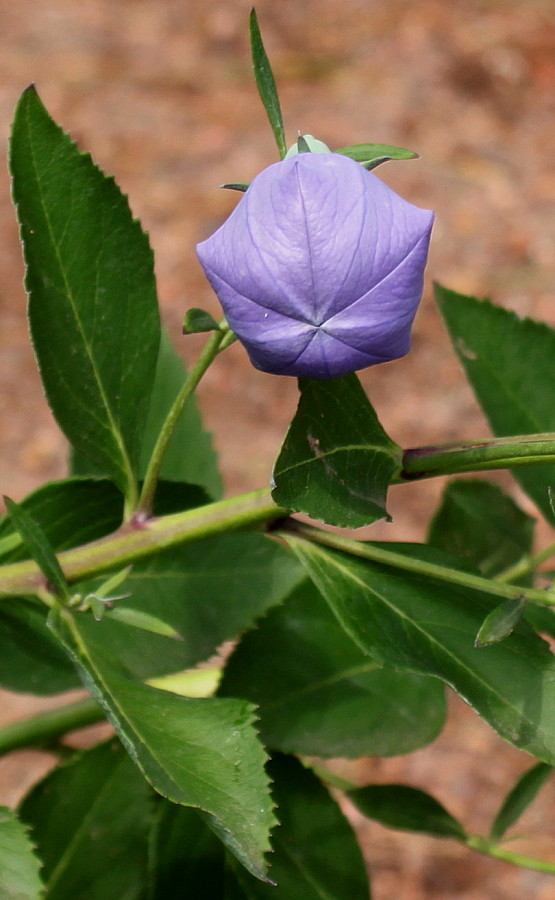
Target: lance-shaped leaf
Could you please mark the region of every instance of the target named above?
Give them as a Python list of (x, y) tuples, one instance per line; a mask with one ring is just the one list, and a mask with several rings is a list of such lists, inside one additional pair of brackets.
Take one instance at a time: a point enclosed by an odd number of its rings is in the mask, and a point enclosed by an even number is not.
[(255, 9), (253, 8), (250, 14), (249, 24), (252, 61), (257, 88), (268, 117), (276, 142), (281, 159), (285, 156), (287, 150), (285, 140), (282, 115), (275, 81), (262, 39)]
[(30, 555), (37, 564), (52, 589), (61, 597), (67, 599), (69, 590), (67, 581), (52, 547), (44, 532), (27, 510), (20, 506), (8, 497), (4, 497), (5, 504), (14, 526), (19, 533)]
[(274, 783), (273, 792), (278, 808), (279, 826), (272, 835), (273, 850), (270, 876), (277, 886), (268, 886), (255, 881), (234, 865), (232, 870), (236, 879), (236, 885), (228, 887), (224, 900), (302, 900), (369, 900), (370, 890), (362, 856), (351, 828), (337, 805), (315, 775), (293, 758), (277, 756), (268, 768)]
[[(491, 598), (471, 589), (445, 584), (423, 575), (405, 574), (394, 568), (325, 548), (295, 537), (284, 535), (347, 632), (365, 651), (382, 664), (435, 676), (449, 684), (504, 738), (548, 763), (555, 764), (555, 721), (552, 712), (555, 701), (555, 659), (548, 647), (525, 623), (520, 623), (504, 642), (481, 649), (474, 648), (475, 636), (484, 618), (493, 606)], [(445, 562), (445, 555), (417, 545), (406, 545), (404, 553), (431, 561)]]
[(298, 407), (274, 467), (274, 500), (279, 505), (337, 526), (357, 528), (386, 516), (386, 494), (391, 480), (400, 467), (401, 450), (385, 433), (355, 374), (332, 379), (299, 379), (301, 395)]
[(128, 900), (143, 900), (149, 832), (153, 818), (153, 794), (148, 784), (118, 742), (113, 739), (72, 759), (68, 764), (58, 767), (33, 788), (22, 804), (21, 817), (32, 828), (32, 835), (44, 863), (43, 876), (48, 900), (61, 900), (121, 898)]
[(390, 828), (422, 833), (465, 841), (466, 834), (462, 826), (435, 798), (423, 791), (406, 785), (392, 784), (372, 785), (349, 791), (348, 796), (360, 812)]
[[(555, 330), (542, 323), (527, 318), (519, 319), (514, 313), (483, 300), (479, 300), (436, 286), (436, 298), (458, 356), (478, 400), (495, 434), (499, 436), (553, 432), (555, 428), (555, 393), (546, 386), (552, 385), (555, 353)], [(555, 464), (515, 468), (513, 473), (523, 488), (535, 502), (549, 521), (555, 524), (555, 514), (549, 498), (549, 491), (555, 484)]]
[(506, 601), (493, 609), (485, 618), (477, 634), (475, 642), (476, 647), (484, 647), (503, 640), (511, 633), (523, 616), (526, 605), (526, 598), (519, 598)]
[(66, 610), (52, 613), (51, 627), (74, 662), (85, 685), (101, 705), (127, 750), (155, 790), (173, 802), (193, 807), (201, 811), (207, 823), (246, 867), (258, 877), (265, 878), (266, 866), (264, 855), (269, 849), (269, 833), (275, 822), (264, 765), (266, 757), (255, 730), (253, 706), (243, 700), (190, 699), (148, 686), (132, 678), (119, 660), (106, 651), (93, 623)]
[(385, 162), (392, 160), (401, 160), (414, 159), (418, 158), (418, 154), (413, 151), (391, 145), (383, 144), (361, 143), (363, 144), (351, 145), (342, 147), (334, 151), (335, 152), (349, 157), (362, 164), (364, 168), (370, 170)]
[(261, 738), (268, 747), (286, 752), (327, 757), (387, 756), (409, 752), (433, 740), (441, 729), (445, 713), (444, 688), (438, 680), (383, 668), (363, 652), (342, 629), (324, 600), (310, 583), (305, 583), (244, 636), (226, 666), (219, 695), (244, 697), (258, 704)]
[(43, 895), (43, 884), (39, 875), (41, 865), (34, 852), (34, 848), (29, 838), (26, 827), (18, 820), (16, 813), (4, 807), (0, 807), (0, 895), (3, 900), (39, 900)]
[(32, 87), (22, 95), (15, 116), (12, 135), (10, 163), (27, 269), (26, 284), (29, 295), (29, 315), (32, 338), (48, 401), (62, 430), (73, 445), (110, 476), (129, 497), (133, 492), (143, 427), (155, 371), (159, 340), (159, 319), (151, 249), (139, 223), (133, 219), (127, 202), (112, 178), (107, 178), (52, 120)]
[(507, 795), (493, 821), (490, 833), (490, 839), (495, 842), (502, 839), (508, 829), (513, 825), (532, 802), (543, 785), (553, 772), (553, 767), (544, 763), (537, 763), (522, 774)]

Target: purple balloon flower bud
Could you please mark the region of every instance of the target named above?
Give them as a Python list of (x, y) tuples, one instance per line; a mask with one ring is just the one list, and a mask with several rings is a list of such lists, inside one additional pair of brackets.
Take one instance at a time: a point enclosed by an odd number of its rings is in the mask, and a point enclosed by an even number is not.
[(409, 350), (411, 327), (422, 292), (423, 276), (434, 213), (412, 206), (355, 161), (334, 153), (303, 153), (277, 163), (262, 171), (254, 180), (229, 218), (212, 236), (197, 246), (198, 259), (221, 302), (229, 325), (244, 344), (255, 367), (270, 373), (318, 378), (337, 376), (402, 356)]

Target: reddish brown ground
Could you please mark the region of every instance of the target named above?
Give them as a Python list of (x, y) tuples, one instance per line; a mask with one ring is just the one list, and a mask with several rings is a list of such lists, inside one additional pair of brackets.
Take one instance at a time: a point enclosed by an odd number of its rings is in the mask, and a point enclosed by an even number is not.
[[(438, 211), (428, 275), (456, 289), (487, 296), (513, 309), (554, 323), (553, 289), (555, 66), (555, 9), (551, 0), (466, 0), (374, 0), (258, 0), (258, 11), (279, 84), (290, 142), (299, 131), (313, 133), (334, 147), (369, 139), (416, 148), (422, 160), (385, 166), (379, 174), (411, 201)], [(193, 253), (193, 244), (213, 230), (237, 199), (216, 187), (225, 180), (247, 180), (276, 157), (272, 139), (253, 86), (246, 43), (247, 0), (82, 0), (0, 1), (0, 126), (5, 139), (17, 96), (33, 80), (51, 112), (107, 171), (114, 173), (149, 232), (156, 253), (161, 305), (177, 346), (190, 361), (198, 345), (179, 336), (182, 312), (188, 304), (218, 310)], [(2, 343), (0, 358), (0, 488), (17, 499), (44, 480), (64, 474), (66, 449), (45, 404), (27, 340), (20, 255), (6, 175), (0, 175), (0, 308)], [(413, 350), (405, 360), (363, 373), (363, 380), (387, 430), (404, 446), (482, 436), (487, 430), (453, 357), (427, 287), (415, 330)], [(449, 843), (390, 833), (361, 821), (359, 835), (373, 873), (376, 900), (455, 898), (462, 900), (549, 900), (555, 896), (555, 879), (474, 856)], [(461, 702), (453, 701), (448, 728), (434, 745), (408, 757), (388, 761), (366, 760), (348, 768), (361, 782), (399, 779), (431, 790), (473, 829), (483, 829), (505, 790), (530, 759), (497, 739)], [(295, 400), (295, 382), (254, 373), (240, 347), (233, 347), (207, 377), (201, 389), (202, 406), (219, 448), (229, 494), (265, 484)], [(377, 524), (369, 533), (377, 538), (420, 539), (442, 486), (438, 481), (392, 491), (393, 525)], [(553, 786), (547, 787), (518, 830), (533, 835), (525, 851), (554, 859)], [(0, 762), (1, 802), (13, 802), (47, 760), (35, 754), (20, 754)], [(36, 706), (35, 701), (2, 694), (2, 718), (7, 721)]]

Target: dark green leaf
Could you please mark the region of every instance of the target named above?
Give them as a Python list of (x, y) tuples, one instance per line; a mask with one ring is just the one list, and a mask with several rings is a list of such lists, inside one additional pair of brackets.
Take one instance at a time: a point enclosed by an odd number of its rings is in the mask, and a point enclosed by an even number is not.
[(538, 763), (526, 771), (516, 782), (505, 798), (492, 824), (490, 835), (491, 841), (498, 841), (502, 839), (508, 829), (513, 825), (532, 802), (543, 785), (553, 772), (553, 767), (544, 763)]
[(278, 505), (337, 526), (355, 528), (363, 526), (387, 515), (385, 503), (387, 490), (393, 476), (400, 468), (400, 449), (385, 433), (355, 374), (331, 379), (299, 379), (301, 395), (298, 407), (275, 465), (273, 498)]
[(4, 807), (0, 807), (0, 895), (3, 900), (38, 900), (42, 895), (42, 883), (39, 875), (40, 863), (34, 854), (32, 845), (27, 834), (27, 830), (21, 823), (14, 812)]
[(394, 160), (403, 160), (419, 158), (417, 153), (401, 148), (392, 145), (364, 143), (342, 147), (333, 152), (347, 156), (362, 164), (365, 168), (370, 170), (387, 161)]
[(284, 605), (272, 610), (256, 629), (245, 635), (226, 666), (219, 694), (244, 697), (259, 705), (260, 735), (267, 746), (287, 752), (328, 757), (387, 756), (409, 752), (433, 740), (441, 729), (445, 713), (444, 691), (439, 681), (383, 668), (362, 652), (341, 628), (325, 602), (312, 585), (305, 583), (288, 598)]
[(149, 887), (148, 900), (191, 900), (197, 898), (204, 900), (223, 900), (225, 851), (222, 844), (200, 819), (196, 810), (173, 804), (159, 797), (157, 804), (155, 822), (151, 837), (149, 851)]
[(277, 886), (266, 886), (249, 878), (247, 874), (234, 867), (237, 886), (225, 894), (227, 900), (314, 900), (369, 900), (370, 890), (362, 856), (352, 830), (336, 804), (314, 774), (291, 757), (278, 757), (269, 765), (269, 772), (274, 782), (273, 793), (278, 806), (279, 826), (272, 835), (273, 853), (271, 859), (270, 876)]
[(471, 561), (487, 577), (493, 577), (518, 561), (532, 550), (534, 520), (519, 508), (509, 496), (493, 483), (479, 480), (461, 480), (450, 481), (444, 492), (441, 505), (433, 518), (428, 536), (428, 543)]
[(223, 189), (226, 189), (238, 191), (243, 193), (246, 192), (249, 186), (249, 183), (239, 182), (234, 182), (232, 183), (226, 183), (219, 186)]
[(278, 94), (272, 70), (262, 40), (255, 9), (252, 8), (249, 21), (250, 32), (251, 54), (257, 88), (268, 117), (276, 142), (280, 156), (283, 160), (287, 150), (285, 140), (283, 123)]
[(383, 825), (390, 828), (422, 833), (440, 837), (453, 838), (461, 841), (465, 840), (466, 834), (461, 824), (433, 797), (421, 790), (404, 785), (394, 784), (372, 785), (350, 791), (347, 794), (359, 811), (369, 818), (377, 820)]
[(72, 444), (111, 477), (126, 494), (132, 492), (142, 436), (142, 426), (154, 377), (159, 339), (159, 321), (152, 256), (148, 241), (113, 179), (105, 177), (87, 155), (82, 155), (66, 134), (50, 118), (33, 87), (23, 94), (15, 115), (11, 146), (11, 168), (27, 268), (30, 327), (48, 401), (62, 429)]
[[(436, 285), (436, 298), (450, 334), (456, 352), (479, 402), (495, 434), (501, 436), (550, 432), (555, 431), (555, 399), (553, 391), (547, 388), (553, 381), (553, 361), (555, 357), (555, 330), (542, 323), (527, 319), (519, 319), (514, 313), (485, 301), (455, 293)], [(555, 464), (515, 468), (513, 473), (522, 486), (550, 521), (555, 524), (555, 516), (549, 500), (549, 489), (555, 485)]]
[(153, 799), (151, 790), (141, 774), (118, 742), (113, 739), (79, 755), (47, 775), (24, 800), (21, 811), (22, 817), (32, 828), (32, 834), (44, 863), (44, 877), (48, 900), (106, 900), (111, 897), (120, 900), (142, 900), (146, 873), (148, 837), (153, 815)]
[[(188, 401), (170, 440), (161, 468), (161, 477), (169, 482), (195, 484), (204, 488), (212, 499), (218, 499), (222, 492), (221, 478), (218, 470), (217, 459), (209, 434), (204, 430), (194, 397)], [(186, 378), (186, 373), (183, 363), (174, 350), (167, 334), (162, 330), (156, 374), (145, 428), (139, 472), (140, 478), (144, 476), (153, 449), (166, 416)], [(73, 452), (72, 474), (101, 476), (105, 473), (91, 465), (81, 454)], [(157, 510), (159, 514), (168, 510)], [(157, 494), (161, 491), (159, 483)]]
[(51, 545), (41, 528), (27, 510), (17, 504), (8, 497), (3, 497), (7, 510), (14, 526), (21, 536), (30, 555), (35, 561), (51, 587), (60, 597), (67, 598), (69, 589), (67, 582)]
[(41, 695), (50, 695), (73, 689), (79, 686), (80, 682), (74, 667), (46, 626), (46, 607), (40, 602), (20, 598), (3, 598), (0, 607), (0, 685), (9, 690), (17, 692)]
[(84, 683), (102, 707), (131, 756), (155, 790), (172, 801), (202, 810), (207, 823), (246, 867), (259, 878), (264, 878), (266, 869), (264, 854), (269, 848), (269, 833), (275, 822), (264, 766), (265, 754), (255, 732), (253, 706), (241, 700), (191, 699), (151, 687), (133, 679), (120, 660), (106, 651), (98, 631), (101, 624), (67, 610), (53, 611), (50, 619), (51, 627), (78, 668)]
[[(20, 507), (29, 514), (41, 529), (56, 552), (100, 538), (114, 530), (121, 524), (123, 511), (123, 496), (114, 484), (104, 479), (85, 479), (75, 478), (46, 484), (30, 494), (19, 503)], [(5, 545), (2, 561), (7, 562), (28, 558), (29, 553), (21, 539), (14, 540), (15, 530), (10, 516), (0, 519), (0, 554)]]
[(209, 313), (204, 310), (196, 308), (191, 308), (186, 311), (183, 322), (183, 334), (202, 333), (212, 331), (218, 331), (220, 327), (218, 323)]
[(493, 609), (486, 617), (481, 625), (475, 640), (475, 646), (479, 648), (488, 646), (506, 639), (513, 631), (523, 615), (526, 604), (526, 598), (519, 598), (506, 601)]
[[(191, 545), (165, 551), (133, 567), (128, 577), (118, 589), (118, 593), (132, 595), (122, 603), (127, 607), (160, 619), (183, 638), (179, 641), (146, 632), (106, 617), (100, 622), (89, 622), (97, 639), (137, 677), (144, 678), (189, 668), (212, 655), (223, 641), (234, 638), (270, 607), (282, 601), (298, 582), (302, 574), (299, 565), (290, 554), (262, 534), (244, 533), (218, 536)], [(82, 593), (95, 592), (97, 581), (79, 585)]]
[[(522, 622), (504, 642), (482, 649), (474, 649), (474, 639), (480, 625), (493, 605), (490, 597), (473, 590), (443, 583), (422, 575), (406, 574), (396, 569), (318, 546), (296, 537), (284, 535), (347, 632), (361, 647), (382, 665), (405, 669), (437, 677), (449, 684), (504, 738), (548, 763), (555, 763), (555, 719), (552, 714), (555, 697), (555, 660), (547, 645)], [(444, 564), (444, 555), (418, 545), (407, 545), (405, 553), (421, 558), (424, 550), (429, 560)]]

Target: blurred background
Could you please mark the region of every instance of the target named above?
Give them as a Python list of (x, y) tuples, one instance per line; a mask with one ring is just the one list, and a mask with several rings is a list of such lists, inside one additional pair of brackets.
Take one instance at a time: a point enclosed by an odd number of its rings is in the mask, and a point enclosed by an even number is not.
[[(437, 211), (424, 299), (416, 322), (411, 353), (403, 360), (365, 371), (361, 377), (388, 433), (404, 447), (482, 437), (489, 432), (459, 369), (431, 297), (432, 279), (555, 325), (553, 286), (555, 215), (555, 8), (552, 0), (420, 0), (257, 0), (259, 21), (278, 84), (289, 144), (301, 133), (312, 133), (333, 147), (365, 141), (397, 144), (418, 151), (421, 160), (386, 164), (377, 173), (408, 200)], [(198, 338), (181, 336), (181, 320), (186, 306), (202, 306), (218, 316), (218, 306), (195, 259), (194, 244), (212, 232), (235, 205), (239, 195), (217, 189), (224, 181), (247, 181), (276, 158), (275, 145), (254, 85), (247, 46), (249, 0), (49, 0), (0, 0), (0, 133), (5, 147), (15, 104), (22, 90), (33, 81), (51, 114), (107, 173), (113, 173), (150, 236), (155, 253), (161, 307), (176, 348), (190, 362), (199, 350)], [(27, 336), (22, 262), (5, 165), (0, 168), (0, 488), (17, 500), (47, 479), (64, 476), (67, 449), (46, 407)], [(435, 793), (472, 830), (484, 829), (513, 778), (532, 761), (497, 738), (459, 701), (452, 701), (448, 728), (430, 748), (391, 761), (365, 760), (341, 770), (361, 782), (402, 780)], [(447, 842), (394, 834), (356, 819), (363, 850), (373, 873), (375, 900), (450, 898), (465, 900), (549, 900), (555, 896), (555, 879), (472, 855)], [(220, 453), (228, 494), (265, 485), (296, 401), (296, 381), (254, 372), (240, 346), (234, 346), (212, 367), (200, 389), (201, 406)], [(440, 479), (391, 490), (393, 524), (377, 523), (365, 535), (376, 539), (421, 540), (442, 488)], [(549, 784), (518, 830), (533, 836), (514, 848), (555, 859), (554, 787)], [(0, 762), (0, 802), (14, 803), (29, 780), (50, 763), (45, 756), (26, 752)], [(1, 694), (1, 716), (6, 721), (37, 707), (34, 700)], [(535, 512), (505, 475), (495, 476), (531, 514)]]

